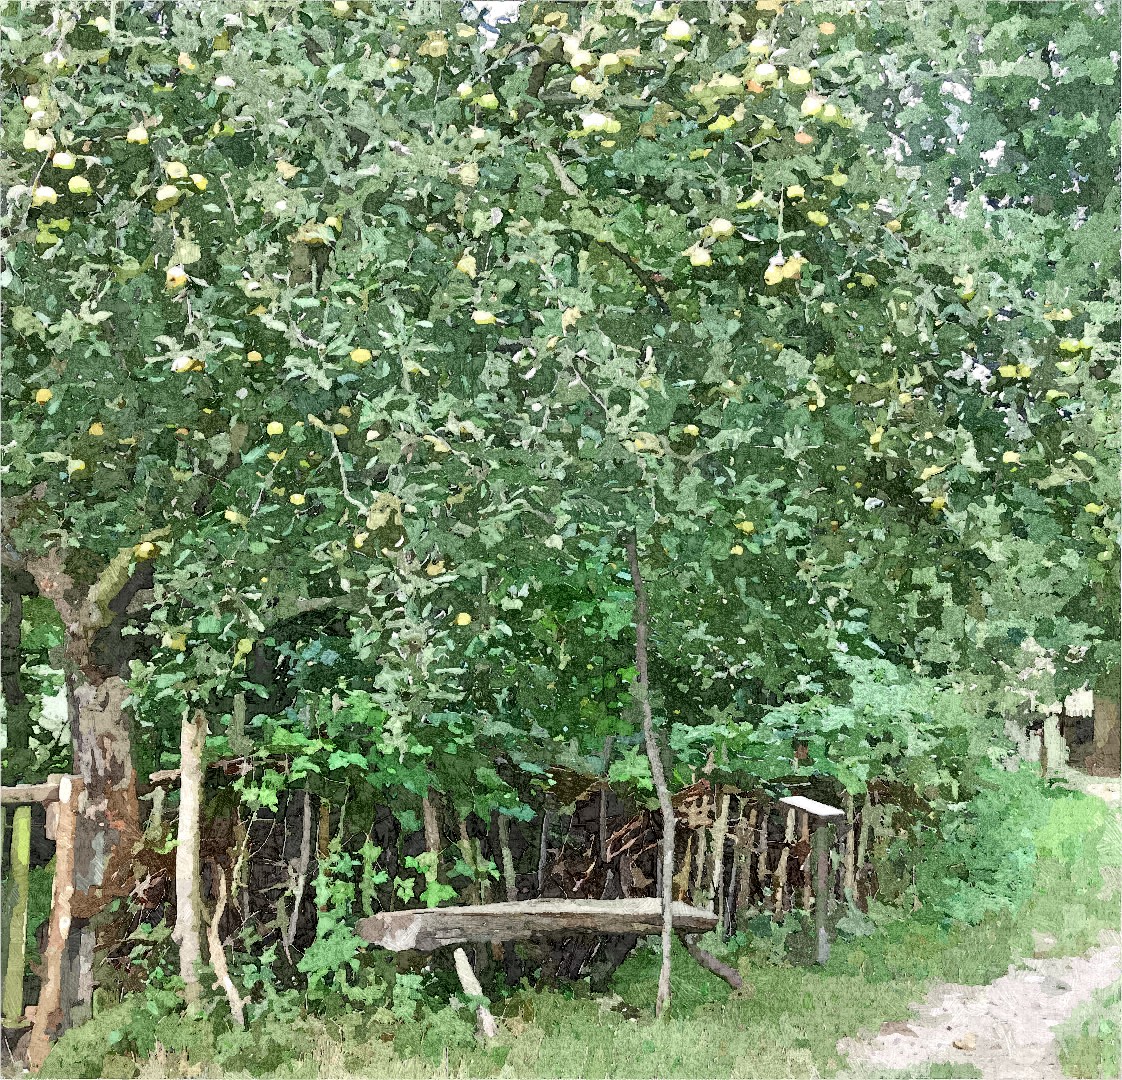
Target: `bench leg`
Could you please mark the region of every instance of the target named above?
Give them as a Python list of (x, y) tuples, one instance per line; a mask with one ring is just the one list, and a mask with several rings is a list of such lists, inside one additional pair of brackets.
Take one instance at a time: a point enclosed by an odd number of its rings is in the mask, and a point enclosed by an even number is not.
[[(482, 989), (463, 948), (456, 948), (453, 954), (457, 973), (462, 987), (469, 996), (477, 998), (483, 997)], [(489, 1039), (495, 1038), (497, 1034), (497, 1027), (495, 1019), (486, 1005), (480, 1004), (477, 1009), (477, 1016), (480, 1028), (485, 1036)]]

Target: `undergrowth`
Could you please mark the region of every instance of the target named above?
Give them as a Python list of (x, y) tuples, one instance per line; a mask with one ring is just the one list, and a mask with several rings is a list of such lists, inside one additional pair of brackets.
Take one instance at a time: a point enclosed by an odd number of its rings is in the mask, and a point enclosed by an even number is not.
[[(836, 1041), (905, 1018), (933, 980), (981, 985), (1034, 951), (1033, 931), (1054, 938), (1054, 955), (1078, 954), (1097, 944), (1103, 930), (1117, 926), (1117, 883), (1120, 857), (1116, 819), (1100, 800), (1025, 783), (1011, 774), (1006, 787), (997, 786), (932, 848), (910, 905), (843, 913), (829, 962), (821, 968), (807, 963), (809, 935), (799, 917), (777, 927), (766, 920), (751, 923), (727, 943), (704, 943), (740, 969), (746, 985), (735, 993), (675, 946), (672, 1017), (661, 1022), (652, 1019), (659, 959), (653, 943), (641, 945), (617, 971), (607, 994), (594, 995), (587, 981), (547, 990), (492, 991), (501, 1034), (489, 1047), (476, 1040), (473, 1011), (454, 996), (450, 976), (396, 976), (387, 967), (370, 972), (370, 1002), (361, 1008), (322, 1008), (314, 1016), (292, 991), (280, 992), (244, 1033), (231, 1029), (222, 1002), (212, 999), (210, 1014), (185, 1022), (173, 997), (133, 996), (65, 1036), (48, 1060), (42, 1076), (286, 1076), (749, 1077), (832, 1075), (845, 1069)], [(1109, 1057), (1109, 1032), (1090, 1016), (1065, 1036), (1064, 1053), (1075, 1069)]]

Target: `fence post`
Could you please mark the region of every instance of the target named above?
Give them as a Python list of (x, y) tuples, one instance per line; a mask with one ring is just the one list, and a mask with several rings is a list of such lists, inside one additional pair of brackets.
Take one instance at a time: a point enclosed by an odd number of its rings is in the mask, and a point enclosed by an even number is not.
[(794, 810), (804, 811), (815, 820), (813, 843), (816, 872), (815, 918), (817, 945), (817, 963), (824, 964), (828, 961), (830, 949), (826, 926), (830, 891), (829, 882), (829, 832), (832, 820), (845, 817), (845, 810), (799, 796), (780, 798), (780, 803)]
[(54, 833), (56, 856), (48, 936), (42, 959), (43, 979), (28, 1050), (28, 1060), (31, 1071), (37, 1072), (49, 1053), (52, 1036), (58, 1032), (63, 1020), (61, 1005), (62, 963), (71, 924), (70, 903), (74, 888), (74, 844), (77, 804), (83, 785), (79, 777), (61, 777), (58, 788), (58, 802), (47, 808), (49, 817), (56, 814)]

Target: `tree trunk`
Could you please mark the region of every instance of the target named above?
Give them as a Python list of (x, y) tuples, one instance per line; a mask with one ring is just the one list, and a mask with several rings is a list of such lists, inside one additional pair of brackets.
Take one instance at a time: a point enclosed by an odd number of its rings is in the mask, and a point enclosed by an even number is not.
[(133, 853), (141, 838), (139, 805), (132, 761), (129, 722), (123, 705), (130, 692), (124, 680), (113, 674), (96, 683), (70, 671), (67, 676), (67, 695), (73, 745), (74, 772), (84, 781), (76, 826), (74, 918), (88, 918), (99, 911), (112, 899), (127, 895), (132, 888)]
[(201, 915), (200, 852), (200, 820), (203, 768), (202, 760), (207, 730), (207, 716), (202, 710), (196, 709), (192, 715), (189, 710), (184, 715), (181, 730), (181, 778), (178, 832), (175, 866), (176, 892), (176, 922), (172, 937), (179, 946), (180, 974), (184, 984), (184, 996), (189, 1010), (198, 1005), (200, 994), (198, 970), (201, 953), (200, 941)]
[(673, 932), (672, 895), (674, 871), (675, 817), (654, 727), (650, 700), (647, 643), (649, 628), (649, 609), (645, 587), (639, 563), (636, 537), (632, 535), (627, 542), (626, 547), (635, 598), (636, 662), (637, 675), (634, 685), (641, 713), (644, 742), (662, 818), (662, 855), (661, 894), (663, 918), (662, 929), (662, 957), (656, 1002), (656, 1016), (668, 1015), (671, 999), (670, 975)]

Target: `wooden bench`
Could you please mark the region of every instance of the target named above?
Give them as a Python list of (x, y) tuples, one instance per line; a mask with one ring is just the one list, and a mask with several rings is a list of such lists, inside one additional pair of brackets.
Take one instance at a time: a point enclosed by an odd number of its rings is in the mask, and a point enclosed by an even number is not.
[[(657, 934), (662, 928), (662, 902), (658, 896), (607, 901), (548, 899), (386, 912), (361, 920), (356, 927), (359, 936), (369, 943), (396, 952), (411, 950), (425, 952), (465, 942), (502, 942), (541, 937), (581, 934)], [(686, 935), (706, 932), (717, 927), (717, 914), (675, 901), (671, 909), (673, 925), (691, 956), (736, 986), (740, 986), (739, 976), (692, 943)], [(464, 991), (471, 998), (483, 998), (482, 990), (462, 947), (454, 950), (455, 967)], [(490, 1039), (498, 1033), (495, 1019), (484, 1003), (476, 1007), (480, 1029)]]

